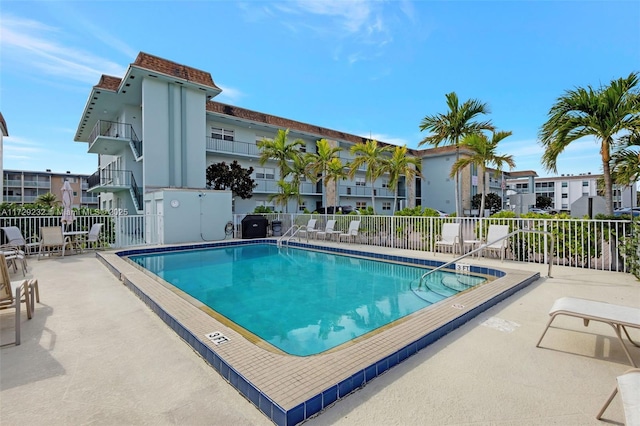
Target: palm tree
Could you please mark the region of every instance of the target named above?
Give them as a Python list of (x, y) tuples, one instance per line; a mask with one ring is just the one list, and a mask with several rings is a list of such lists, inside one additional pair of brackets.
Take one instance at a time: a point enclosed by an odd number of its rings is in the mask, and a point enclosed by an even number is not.
[(328, 185), (329, 182), (334, 181), (335, 185), (336, 198), (338, 193), (338, 181), (342, 179), (343, 180), (347, 178), (349, 174), (345, 171), (345, 167), (349, 167), (342, 164), (340, 158), (335, 157), (327, 164), (326, 175), (326, 184)]
[(309, 179), (313, 180), (314, 176), (309, 171), (309, 167), (311, 163), (311, 158), (307, 155), (297, 155), (292, 158), (291, 163), (286, 165), (287, 169), (285, 175), (291, 176), (291, 185), (298, 189), (297, 206), (299, 208), (301, 202), (300, 193), (300, 186), (303, 179)]
[[(471, 99), (466, 101), (460, 106), (456, 92), (452, 92), (446, 95), (447, 104), (449, 111), (445, 114), (438, 114), (430, 116), (425, 116), (422, 120), (419, 127), (421, 131), (427, 130), (432, 133), (422, 140), (418, 145), (428, 144), (437, 147), (443, 143), (456, 146), (456, 162), (459, 158), (459, 145), (461, 138), (467, 135), (480, 132), (486, 130), (491, 131), (495, 130), (490, 121), (485, 121), (477, 122), (473, 121), (478, 115), (490, 113), (487, 105), (475, 99)], [(456, 216), (460, 216), (460, 189), (459, 174), (455, 174), (455, 181)]]
[(293, 142), (288, 142), (288, 137), (289, 129), (285, 130), (279, 129), (275, 138), (273, 139), (269, 139), (265, 138), (257, 142), (257, 146), (261, 151), (259, 159), (260, 164), (264, 165), (268, 160), (272, 159), (276, 161), (280, 170), (280, 179), (282, 180), (288, 175), (288, 162), (293, 160), (293, 158), (301, 154), (300, 153), (299, 147), (306, 145), (302, 139), (297, 139)]
[(547, 170), (557, 173), (557, 158), (571, 142), (592, 135), (600, 145), (607, 210), (607, 214), (613, 214), (612, 180), (611, 173), (611, 150), (618, 142), (614, 138), (621, 132), (637, 132), (640, 128), (640, 94), (638, 90), (638, 73), (631, 73), (628, 77), (611, 81), (610, 85), (595, 89), (590, 86), (566, 91), (549, 110), (547, 122), (540, 129), (540, 142), (545, 149), (541, 162)]
[[(631, 186), (636, 184), (640, 179), (640, 133), (630, 133), (621, 138), (622, 145), (617, 151), (612, 154), (612, 179), (616, 184), (624, 186)], [(634, 204), (632, 199), (631, 207)]]
[(55, 194), (48, 192), (37, 197), (36, 202), (38, 204), (46, 205), (46, 206), (50, 207), (54, 207), (60, 203)]
[(375, 195), (374, 182), (384, 173), (383, 162), (383, 154), (390, 151), (391, 147), (382, 147), (378, 146), (378, 142), (374, 140), (368, 140), (364, 143), (359, 143), (351, 147), (350, 151), (355, 157), (350, 164), (349, 178), (353, 179), (358, 170), (362, 166), (366, 166), (366, 180), (371, 182), (372, 189), (371, 193), (372, 201), (372, 207), (375, 212)]
[(486, 191), (484, 181), (487, 166), (493, 165), (497, 174), (501, 171), (504, 164), (508, 165), (511, 169), (516, 166), (512, 155), (498, 155), (496, 151), (498, 143), (513, 133), (509, 131), (498, 131), (494, 132), (491, 140), (484, 134), (481, 133), (466, 135), (461, 142), (461, 145), (471, 151), (471, 156), (460, 158), (452, 165), (451, 177), (460, 172), (459, 171), (472, 164), (477, 166), (483, 178), (483, 189), (481, 195), (480, 218), (484, 212)]
[(331, 147), (330, 143), (325, 139), (322, 139), (317, 142), (317, 153), (313, 154), (307, 154), (310, 159), (309, 168), (315, 182), (318, 180), (317, 176), (320, 175), (323, 182), (324, 190), (323, 196), (325, 197), (323, 204), (326, 208), (328, 200), (326, 200), (328, 183), (327, 174), (329, 165), (333, 160), (338, 158), (338, 154), (342, 149), (338, 147)]
[(396, 209), (398, 194), (398, 185), (401, 175), (405, 176), (406, 181), (412, 180), (417, 176), (423, 177), (419, 169), (421, 163), (419, 158), (407, 156), (407, 148), (405, 144), (404, 146), (396, 146), (390, 158), (386, 162), (384, 168), (389, 175), (389, 187), (394, 190), (394, 201), (392, 213), (395, 213)]
[(300, 203), (299, 186), (297, 186), (292, 182), (283, 180), (279, 180), (277, 184), (279, 188), (280, 192), (275, 194), (271, 194), (267, 197), (269, 201), (275, 200), (275, 203), (283, 205), (286, 213), (288, 213), (288, 203), (290, 199), (295, 197), (299, 206)]

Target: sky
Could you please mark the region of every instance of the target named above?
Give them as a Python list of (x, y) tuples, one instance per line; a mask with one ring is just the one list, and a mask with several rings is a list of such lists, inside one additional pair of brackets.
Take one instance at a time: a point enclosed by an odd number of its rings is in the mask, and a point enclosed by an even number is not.
[[(45, 1), (1, 0), (0, 5), (0, 108), (10, 133), (3, 141), (3, 168), (91, 174), (97, 170), (97, 155), (87, 153), (88, 144), (73, 141), (89, 92), (103, 74), (121, 77), (140, 51), (209, 72), (223, 92), (213, 100), (253, 110), (416, 149), (426, 134), (418, 129), (423, 117), (447, 112), (445, 94), (455, 91), (461, 101), (477, 99), (489, 106), (489, 118), (498, 129), (514, 132), (500, 143), (498, 153), (514, 155), (517, 170), (535, 170), (539, 176), (555, 176), (539, 163), (543, 150), (536, 137), (553, 103), (568, 90), (590, 86), (596, 88), (640, 70), (640, 1), (419, 1), (397, 0), (199, 1)], [(572, 143), (558, 158), (557, 174), (601, 173), (602, 169), (598, 143), (590, 137)]]

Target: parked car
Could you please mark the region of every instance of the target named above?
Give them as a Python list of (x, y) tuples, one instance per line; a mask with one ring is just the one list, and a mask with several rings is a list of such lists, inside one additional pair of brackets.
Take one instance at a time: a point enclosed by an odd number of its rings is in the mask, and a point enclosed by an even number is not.
[(530, 208), (529, 211), (529, 213), (544, 214), (551, 214), (550, 211), (538, 208)]
[(439, 213), (440, 217), (448, 217), (449, 215), (449, 214), (439, 210), (435, 209), (434, 210)]
[(626, 208), (621, 208), (614, 211), (614, 216), (620, 216), (627, 215), (635, 217), (639, 217), (640, 215), (640, 207), (624, 207)]
[(344, 214), (348, 214), (352, 212), (356, 212), (354, 213), (359, 214), (361, 213), (357, 210), (353, 209), (353, 207), (351, 206), (330, 206), (326, 208), (325, 207), (321, 207), (318, 211), (319, 214), (326, 214), (324, 213), (330, 214), (339, 213)]

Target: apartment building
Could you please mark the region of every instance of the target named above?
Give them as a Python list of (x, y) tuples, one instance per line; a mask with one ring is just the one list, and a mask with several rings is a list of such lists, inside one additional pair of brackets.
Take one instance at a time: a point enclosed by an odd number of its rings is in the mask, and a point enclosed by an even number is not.
[[(390, 215), (395, 194), (389, 187), (388, 177), (382, 176), (372, 185), (367, 181), (365, 168), (360, 169), (353, 178), (327, 186), (327, 194), (321, 182), (302, 181), (300, 188), (301, 202), (293, 200), (285, 207), (274, 205), (269, 196), (277, 193), (280, 173), (276, 162), (259, 163), (258, 140), (274, 138), (279, 130), (289, 130), (289, 141), (300, 139), (305, 142), (302, 151), (315, 152), (317, 140), (326, 139), (332, 146), (341, 148), (339, 155), (344, 164), (354, 159), (349, 150), (354, 144), (366, 142), (366, 138), (213, 101), (221, 91), (208, 73), (141, 52), (122, 78), (104, 75), (92, 89), (74, 140), (88, 143), (88, 152), (99, 155), (98, 169), (88, 180), (88, 192), (100, 193), (101, 208), (141, 213), (146, 210), (145, 194), (165, 188), (202, 189), (206, 187), (206, 168), (212, 163), (238, 161), (244, 168), (253, 167), (253, 178), (257, 184), (251, 199), (243, 200), (238, 197), (232, 201), (235, 213), (251, 212), (258, 206), (271, 206), (283, 211), (316, 210), (324, 205), (350, 205), (356, 208), (371, 206), (373, 192), (376, 212)], [(399, 206), (413, 206), (422, 189), (416, 189), (416, 181), (407, 182), (402, 178), (398, 186)], [(410, 155), (420, 155), (415, 150)]]
[[(559, 211), (569, 211), (573, 203), (583, 196), (598, 196), (598, 179), (602, 179), (602, 174), (594, 174), (587, 172), (588, 173), (570, 174), (563, 174), (553, 177), (543, 177), (535, 179), (535, 182), (524, 179), (514, 179), (509, 181), (509, 189), (519, 193), (534, 193), (537, 195), (549, 197), (553, 201), (552, 208)], [(637, 189), (633, 186), (624, 186), (614, 185), (613, 190), (613, 199), (614, 209), (625, 207), (637, 206)]]
[(3, 175), (3, 203), (29, 204), (34, 203), (39, 196), (49, 193), (56, 195), (58, 200), (62, 200), (62, 193), (61, 189), (65, 180), (70, 182), (74, 192), (73, 207), (83, 207), (98, 208), (98, 194), (88, 192), (88, 175), (80, 174), (71, 174), (70, 170), (65, 173), (56, 173), (48, 169), (44, 172), (36, 171), (12, 170), (4, 170)]
[[(322, 182), (302, 181), (300, 185), (300, 202), (292, 199), (287, 206), (277, 206), (270, 198), (279, 191), (278, 184), (280, 173), (276, 161), (259, 164), (260, 151), (256, 142), (266, 139), (273, 139), (279, 130), (289, 130), (289, 141), (300, 139), (305, 143), (301, 151), (316, 152), (316, 142), (324, 138), (333, 146), (341, 149), (339, 156), (344, 165), (354, 159), (349, 150), (353, 145), (366, 142), (366, 138), (318, 126), (218, 102), (213, 99), (222, 91), (214, 82), (210, 73), (141, 52), (122, 77), (103, 75), (90, 92), (74, 140), (88, 144), (88, 152), (99, 155), (98, 169), (88, 180), (88, 193), (100, 194), (100, 208), (142, 214), (155, 202), (144, 195), (165, 188), (192, 190), (206, 189), (206, 168), (213, 163), (238, 161), (245, 168), (252, 167), (256, 186), (251, 199), (243, 200), (237, 197), (231, 201), (235, 213), (250, 213), (258, 206), (269, 206), (282, 211), (314, 211), (323, 206), (349, 205), (355, 208), (373, 207), (377, 214), (391, 214), (396, 209), (419, 205), (449, 212), (455, 212), (455, 179), (448, 177), (457, 155), (465, 155), (465, 150), (449, 146), (419, 150), (408, 150), (410, 155), (421, 159), (423, 178), (408, 181), (402, 176), (397, 189), (397, 205), (393, 205), (396, 194), (390, 189), (388, 176), (382, 175), (372, 185), (366, 178), (366, 168), (359, 169), (354, 177), (324, 187)], [(460, 197), (462, 210), (470, 210), (472, 197), (485, 190), (503, 196), (507, 188), (504, 182), (522, 179), (530, 185), (537, 176), (534, 171), (506, 172), (497, 177), (491, 172), (478, 177), (478, 170), (471, 165), (460, 173)], [(380, 140), (380, 146), (395, 146)], [(372, 207), (372, 193), (376, 202)]]

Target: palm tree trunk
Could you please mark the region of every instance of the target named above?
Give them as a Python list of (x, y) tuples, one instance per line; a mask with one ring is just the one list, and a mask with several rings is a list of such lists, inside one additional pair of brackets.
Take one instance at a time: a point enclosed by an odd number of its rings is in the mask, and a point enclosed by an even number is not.
[(372, 179), (371, 184), (372, 182), (372, 191), (371, 195), (372, 199), (372, 208), (375, 214), (375, 179)]
[(394, 193), (394, 202), (392, 212), (392, 214), (395, 214), (396, 210), (398, 194), (398, 192), (397, 183), (396, 186)]
[(485, 205), (485, 186), (486, 188), (485, 178), (486, 172), (484, 168), (481, 169), (482, 175), (482, 184), (481, 203), (479, 217), (483, 217), (484, 213)]
[[(459, 187), (460, 181), (459, 171), (456, 172), (455, 181), (455, 191), (456, 213), (456, 217), (461, 217), (460, 205), (460, 201), (459, 197), (460, 189)], [(459, 145), (457, 139), (456, 142), (456, 163), (459, 159)]]

